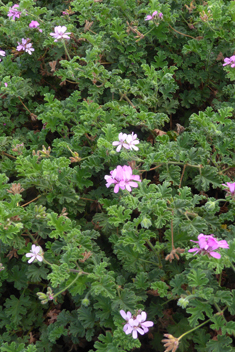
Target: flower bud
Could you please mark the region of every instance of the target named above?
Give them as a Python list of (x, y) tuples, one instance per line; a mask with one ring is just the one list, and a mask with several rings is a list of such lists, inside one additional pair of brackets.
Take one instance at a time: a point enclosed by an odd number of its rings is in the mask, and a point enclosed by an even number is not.
[(216, 201), (212, 201), (211, 200), (207, 201), (207, 202), (205, 206), (205, 208), (209, 211), (213, 211), (215, 209), (216, 205)]
[(186, 298), (181, 297), (178, 301), (177, 304), (179, 306), (183, 308), (186, 308), (188, 306), (189, 302), (190, 301)]
[(90, 300), (88, 298), (84, 298), (82, 301), (82, 305), (85, 305), (83, 306), (88, 307), (90, 304)]
[(36, 294), (40, 300), (44, 300), (47, 299), (47, 295), (42, 292), (37, 292)]

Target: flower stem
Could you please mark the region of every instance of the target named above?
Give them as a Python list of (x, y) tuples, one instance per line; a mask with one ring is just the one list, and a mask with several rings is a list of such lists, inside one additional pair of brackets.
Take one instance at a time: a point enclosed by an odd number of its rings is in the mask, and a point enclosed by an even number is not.
[(75, 283), (81, 274), (81, 272), (78, 273), (78, 274), (72, 282), (66, 287), (54, 295), (53, 294), (53, 298), (57, 297), (58, 295), (65, 291)]
[(53, 265), (53, 264), (49, 262), (43, 257), (43, 261), (47, 264), (51, 266)]
[(40, 195), (38, 196), (32, 200), (20, 206), (23, 207), (24, 207), (29, 204), (41, 197), (43, 195)]
[(149, 246), (153, 251), (156, 255), (158, 259), (159, 263), (159, 266), (162, 267), (161, 259), (159, 254), (156, 250), (155, 248), (149, 240), (146, 240), (146, 242), (147, 242)]
[(63, 43), (65, 51), (70, 61), (71, 61), (71, 58), (68, 52), (65, 42), (64, 38), (63, 41)]
[(156, 28), (157, 27), (154, 27), (152, 28), (147, 32), (144, 34), (143, 33), (143, 37), (141, 37), (135, 41), (138, 42), (139, 41), (152, 31), (152, 30)]
[(196, 327), (188, 331), (181, 335), (178, 339), (178, 341), (188, 334), (194, 331), (207, 323), (212, 319), (208, 319), (208, 320), (204, 322)]

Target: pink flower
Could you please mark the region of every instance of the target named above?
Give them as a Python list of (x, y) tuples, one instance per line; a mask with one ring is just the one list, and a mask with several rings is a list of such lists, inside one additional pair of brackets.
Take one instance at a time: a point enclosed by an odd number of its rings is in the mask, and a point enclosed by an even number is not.
[(158, 11), (154, 11), (152, 15), (147, 15), (145, 19), (145, 21), (153, 20), (157, 15), (158, 13)]
[[(37, 28), (40, 24), (36, 21), (31, 21), (29, 25), (29, 28)], [(39, 31), (42, 32), (42, 30), (38, 28)]]
[(137, 139), (137, 134), (134, 134), (134, 132), (131, 132), (133, 133), (128, 135), (124, 133), (120, 133), (119, 136), (119, 141), (114, 141), (111, 145), (118, 146), (116, 150), (117, 152), (121, 152), (120, 151), (123, 146), (124, 148), (132, 150), (132, 149), (137, 150), (140, 148), (136, 147), (136, 144), (139, 144), (139, 140), (135, 140)]
[(109, 188), (111, 184), (115, 184), (114, 191), (114, 193), (118, 193), (120, 187), (122, 190), (126, 190), (130, 192), (132, 191), (131, 187), (135, 187), (134, 188), (138, 187), (138, 183), (132, 181), (136, 181), (141, 182), (140, 176), (138, 175), (132, 175), (132, 170), (130, 166), (126, 166), (126, 165), (122, 166), (118, 165), (116, 169), (112, 170), (109, 175), (107, 175), (104, 177), (107, 182), (106, 187)]
[(39, 25), (40, 24), (36, 21), (31, 21), (29, 25), (29, 28), (37, 28)]
[(226, 58), (225, 57), (224, 62), (223, 66), (230, 65), (231, 65), (232, 68), (235, 67), (235, 56), (234, 55), (229, 58)]
[(22, 38), (22, 43), (18, 42), (18, 45), (16, 49), (17, 51), (21, 51), (21, 50), (25, 51), (31, 55), (33, 51), (34, 51), (36, 50), (32, 47), (32, 43), (27, 42), (31, 39), (27, 38), (27, 39)]
[(10, 18), (11, 16), (14, 21), (15, 19), (16, 18), (20, 18), (22, 12), (21, 12), (15, 9), (19, 7), (19, 6), (20, 5), (16, 4), (14, 5), (13, 6), (9, 8), (8, 17)]
[(227, 191), (227, 195), (230, 194), (233, 196), (235, 195), (235, 182), (233, 183), (228, 182), (225, 184), (223, 184), (224, 186), (229, 188)]
[(54, 42), (56, 42), (60, 39), (70, 39), (69, 34), (70, 36), (71, 32), (66, 32), (67, 28), (66, 26), (58, 26), (54, 28), (55, 33), (50, 33), (51, 36), (55, 38)]
[(214, 251), (220, 248), (229, 248), (227, 241), (223, 240), (219, 241), (215, 238), (213, 237), (214, 235), (213, 234), (209, 235), (200, 234), (198, 237), (198, 241), (191, 241), (199, 244), (199, 249), (198, 247), (188, 250), (188, 252), (195, 252), (195, 254), (194, 255), (199, 253), (200, 254), (206, 254), (209, 256), (211, 256), (217, 259), (221, 259), (221, 255), (219, 253), (215, 252)]
[(135, 317), (136, 316), (132, 316), (131, 312), (129, 312), (125, 313), (124, 310), (121, 310), (120, 313), (123, 318), (127, 322), (123, 328), (123, 330), (128, 336), (128, 334), (132, 334), (133, 339), (137, 339), (138, 335), (138, 333), (142, 335), (143, 335), (149, 331), (148, 327), (150, 327), (154, 325), (155, 324), (151, 321), (146, 321), (147, 316), (146, 312), (143, 312)]
[[(0, 50), (0, 56), (5, 56), (6, 53), (4, 52), (6, 51)], [(3, 59), (0, 59), (0, 63), (2, 60)]]
[(39, 246), (37, 246), (33, 244), (31, 248), (30, 253), (28, 253), (27, 252), (26, 257), (31, 258), (28, 261), (28, 263), (32, 263), (34, 260), (42, 262), (43, 260), (43, 252), (41, 247)]
[(9, 84), (5, 82), (4, 84), (6, 88), (8, 85)]

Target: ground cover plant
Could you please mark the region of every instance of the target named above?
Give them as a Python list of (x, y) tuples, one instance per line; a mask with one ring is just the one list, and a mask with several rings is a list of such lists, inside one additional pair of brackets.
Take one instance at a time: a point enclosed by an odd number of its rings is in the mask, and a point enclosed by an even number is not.
[(77, 0), (71, 1), (23, 0), (16, 3), (0, 0), (0, 127), (1, 131), (0, 194), (0, 352), (39, 352), (82, 351), (87, 352), (162, 351), (235, 352), (235, 282), (234, 278), (235, 244), (235, 157), (235, 113), (234, 87), (235, 73), (234, 39), (235, 2), (223, 0), (200, 1), (95, 0)]

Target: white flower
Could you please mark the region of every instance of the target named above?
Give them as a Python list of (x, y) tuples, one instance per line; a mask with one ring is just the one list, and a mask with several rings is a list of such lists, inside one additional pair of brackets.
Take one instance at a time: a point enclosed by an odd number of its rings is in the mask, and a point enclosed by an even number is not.
[(118, 146), (116, 150), (117, 152), (121, 152), (120, 151), (123, 146), (125, 149), (133, 150), (133, 149), (137, 151), (140, 148), (136, 147), (136, 144), (139, 144), (139, 140), (137, 140), (137, 134), (133, 134), (135, 133), (133, 131), (132, 134), (128, 134), (128, 135), (124, 133), (120, 133), (119, 136), (119, 141), (114, 141), (111, 145)]
[(119, 141), (115, 141), (111, 144), (113, 145), (116, 146), (118, 146), (116, 150), (117, 152), (121, 152), (120, 151), (127, 137), (127, 134), (123, 133), (119, 133)]
[(43, 260), (43, 252), (41, 247), (39, 246), (37, 246), (33, 244), (31, 248), (30, 253), (28, 253), (27, 252), (26, 257), (31, 259), (28, 260), (28, 263), (32, 263), (35, 260), (42, 262)]
[[(4, 52), (6, 51), (0, 50), (0, 56), (5, 56), (6, 53)], [(0, 61), (2, 61), (1, 58)]]
[(129, 134), (126, 139), (126, 143), (123, 144), (123, 146), (127, 149), (133, 150), (131, 149), (133, 149), (137, 151), (138, 150), (140, 149), (137, 146), (136, 148), (136, 144), (139, 144), (139, 140), (135, 140), (137, 139), (137, 135), (136, 133), (135, 135), (133, 131), (132, 134)]
[(54, 32), (50, 33), (51, 36), (55, 38), (54, 42), (56, 42), (60, 39), (70, 39), (69, 34), (70, 36), (71, 32), (66, 32), (67, 28), (66, 26), (58, 26), (54, 28)]

